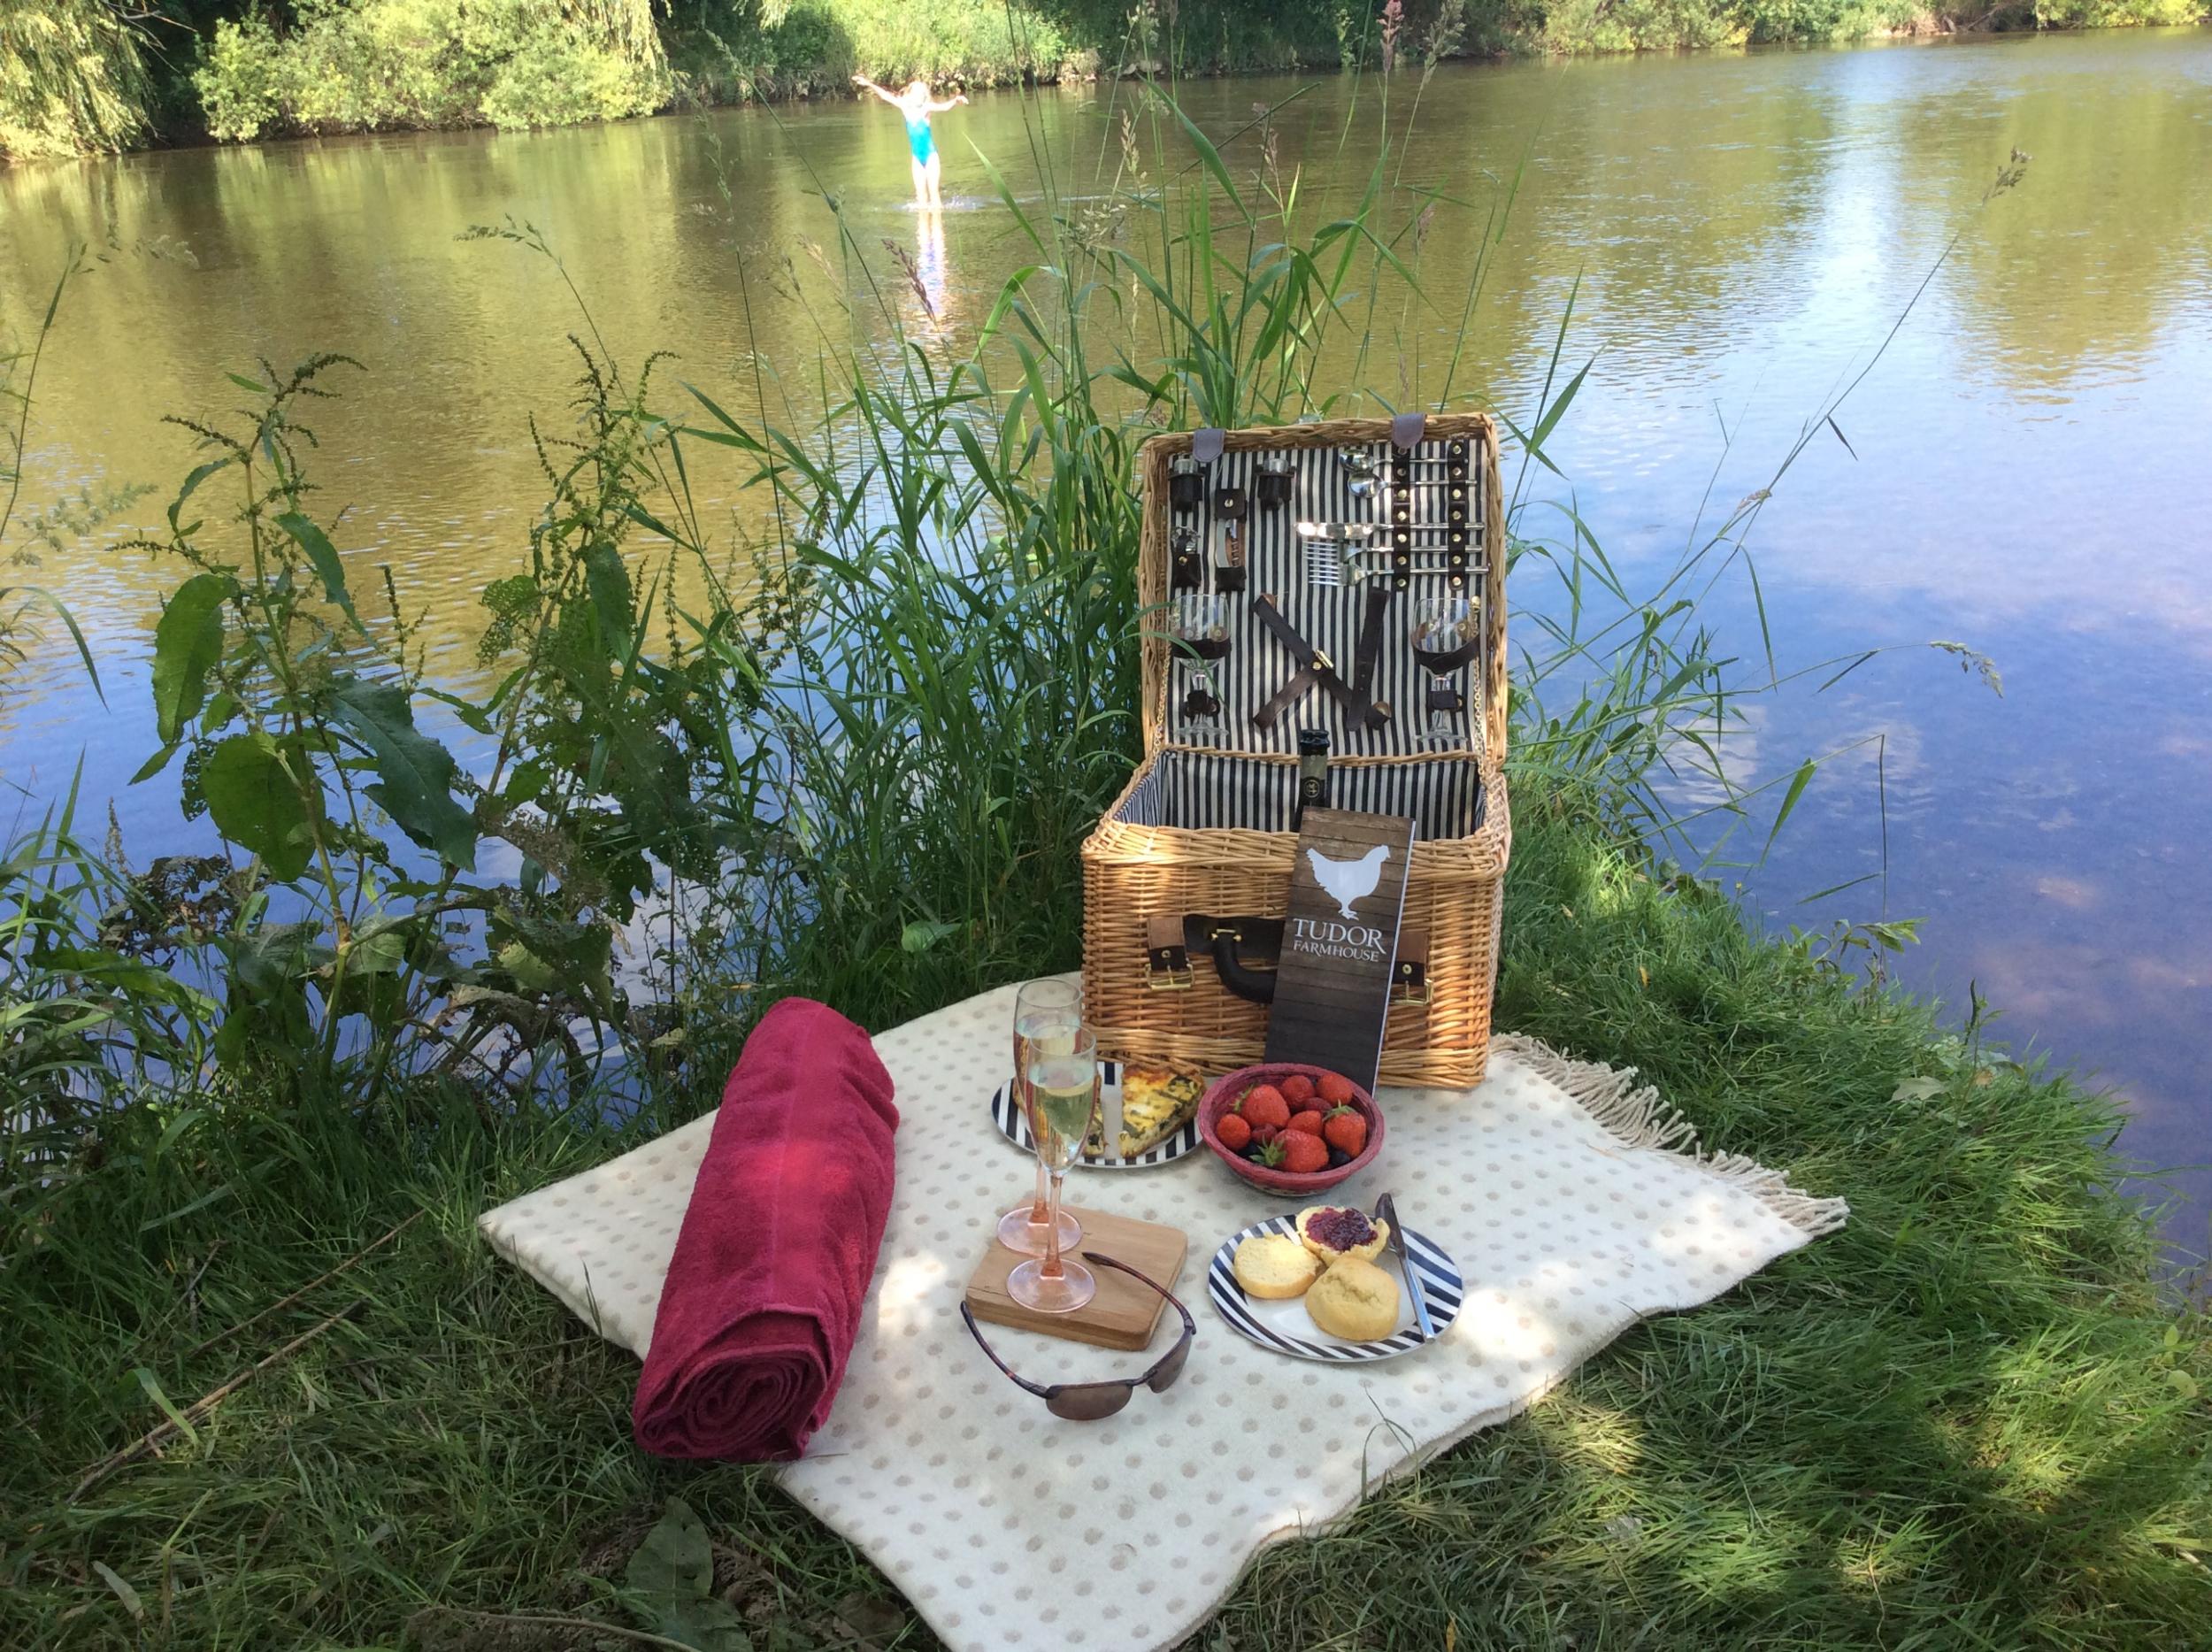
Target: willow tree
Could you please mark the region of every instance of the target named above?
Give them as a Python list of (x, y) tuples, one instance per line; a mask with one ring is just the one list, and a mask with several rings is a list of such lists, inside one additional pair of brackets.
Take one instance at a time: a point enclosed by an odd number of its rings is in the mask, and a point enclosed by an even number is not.
[(146, 132), (149, 81), (138, 32), (108, 0), (0, 0), (0, 158), (15, 158), (120, 150)]

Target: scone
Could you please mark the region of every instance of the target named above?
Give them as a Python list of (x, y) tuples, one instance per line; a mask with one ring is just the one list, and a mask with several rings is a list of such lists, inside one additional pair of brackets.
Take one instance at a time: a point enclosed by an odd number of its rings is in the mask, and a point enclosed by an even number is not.
[(1325, 1264), (1332, 1264), (1348, 1256), (1368, 1262), (1379, 1254), (1388, 1239), (1388, 1224), (1373, 1221), (1363, 1212), (1352, 1207), (1317, 1206), (1301, 1211), (1295, 1221), (1301, 1241)]
[(1329, 1266), (1304, 1294), (1307, 1312), (1320, 1330), (1354, 1342), (1372, 1341), (1391, 1335), (1398, 1326), (1399, 1287), (1388, 1273), (1372, 1263), (1356, 1257), (1348, 1257)]
[(1233, 1258), (1233, 1272), (1239, 1284), (1249, 1296), (1265, 1299), (1287, 1299), (1303, 1295), (1321, 1272), (1322, 1263), (1296, 1239), (1287, 1234), (1265, 1234), (1247, 1239), (1240, 1244)]

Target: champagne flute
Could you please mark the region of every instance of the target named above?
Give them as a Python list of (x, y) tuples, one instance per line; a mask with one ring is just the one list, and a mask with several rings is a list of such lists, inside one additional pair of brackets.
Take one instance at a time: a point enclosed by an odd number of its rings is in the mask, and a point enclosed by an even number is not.
[(1098, 1098), (1099, 1072), (1095, 1034), (1092, 1029), (1078, 1025), (1040, 1040), (1031, 1051), (1027, 1077), (1041, 1159), (1049, 1173), (1049, 1213), (1045, 1256), (1019, 1263), (1010, 1273), (1006, 1287), (1012, 1300), (1037, 1312), (1064, 1313), (1081, 1308), (1095, 1295), (1095, 1278), (1081, 1263), (1064, 1257), (1057, 1236), (1064, 1178), (1090, 1126)]
[(1045, 979), (1023, 984), (1018, 990), (1014, 1014), (1012, 1100), (1028, 1126), (1039, 1156), (1034, 1198), (1003, 1213), (996, 1228), (999, 1242), (1023, 1255), (1042, 1256), (1048, 1250), (1048, 1228), (1056, 1226), (1059, 1245), (1071, 1249), (1081, 1240), (1081, 1226), (1073, 1217), (1063, 1214), (1053, 1224), (1048, 1204), (1048, 1177), (1041, 1149), (1042, 1133), (1036, 1120), (1026, 1074), (1036, 1040), (1051, 1041), (1055, 1033), (1064, 1036), (1081, 1025), (1082, 1005), (1080, 984), (1059, 979)]

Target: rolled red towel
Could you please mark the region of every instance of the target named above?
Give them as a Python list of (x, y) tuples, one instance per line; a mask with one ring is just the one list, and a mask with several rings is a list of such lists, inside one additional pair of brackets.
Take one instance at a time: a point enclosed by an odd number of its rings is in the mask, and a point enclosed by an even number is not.
[(826, 1416), (846, 1369), (889, 1212), (894, 1178), (894, 1135), (898, 1121), (892, 1080), (863, 1030), (824, 1004), (794, 997), (773, 1005), (751, 1033), (728, 1080), (674, 1248), (633, 1409), (634, 1435), (642, 1449), (666, 1457), (764, 1460), (796, 1458)]

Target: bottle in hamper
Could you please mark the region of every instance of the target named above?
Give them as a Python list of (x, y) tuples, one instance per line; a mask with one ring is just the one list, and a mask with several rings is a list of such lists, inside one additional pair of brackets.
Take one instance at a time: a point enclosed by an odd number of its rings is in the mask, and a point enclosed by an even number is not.
[(1299, 731), (1297, 777), (1290, 825), (1294, 832), (1300, 828), (1306, 808), (1329, 806), (1329, 760), (1331, 742), (1327, 728), (1309, 728)]

